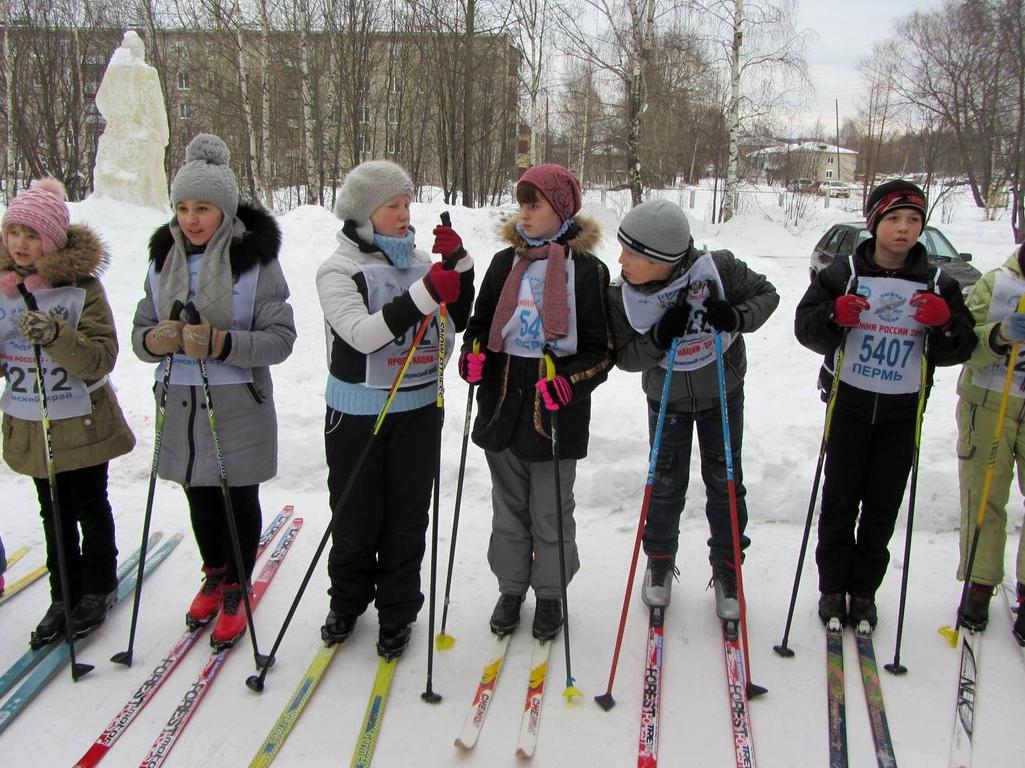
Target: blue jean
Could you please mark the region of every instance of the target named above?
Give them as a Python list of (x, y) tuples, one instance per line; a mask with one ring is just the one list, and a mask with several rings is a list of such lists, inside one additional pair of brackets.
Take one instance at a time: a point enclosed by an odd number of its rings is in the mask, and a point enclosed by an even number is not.
[[(720, 406), (697, 412), (678, 410), (668, 404), (644, 534), (644, 550), (647, 555), (675, 555), (678, 548), (679, 522), (685, 503), (689, 480), (691, 450), (695, 425), (697, 432), (701, 463), (701, 471), (706, 493), (706, 513), (711, 535), (708, 541), (710, 562), (718, 560), (733, 560), (731, 517)], [(743, 390), (734, 393), (727, 401), (738, 524), (742, 551), (751, 543), (744, 533), (748, 519), (741, 461), (743, 433)], [(657, 421), (659, 402), (648, 399), (649, 446), (653, 441)]]

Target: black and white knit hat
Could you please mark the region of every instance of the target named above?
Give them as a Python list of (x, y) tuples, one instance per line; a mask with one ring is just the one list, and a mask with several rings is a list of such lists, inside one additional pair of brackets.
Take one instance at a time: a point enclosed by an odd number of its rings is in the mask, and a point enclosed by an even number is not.
[(652, 200), (640, 204), (629, 211), (623, 219), (618, 230), (618, 239), (629, 250), (655, 261), (670, 264), (674, 264), (681, 260), (688, 249), (690, 241), (690, 226), (685, 214), (681, 208), (673, 203), (663, 200)]

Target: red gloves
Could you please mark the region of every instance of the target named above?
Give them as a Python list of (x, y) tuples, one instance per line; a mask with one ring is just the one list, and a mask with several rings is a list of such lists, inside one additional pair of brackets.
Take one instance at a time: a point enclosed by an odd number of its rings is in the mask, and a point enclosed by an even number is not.
[(950, 310), (945, 300), (938, 294), (931, 292), (922, 292), (913, 297), (909, 303), (918, 309), (912, 317), (916, 321), (927, 326), (944, 326), (949, 322), (951, 315)]
[(551, 379), (542, 378), (537, 381), (535, 385), (543, 400), (545, 407), (548, 411), (556, 411), (570, 403), (572, 399), (572, 388), (568, 379), (560, 374)]
[(461, 378), (469, 384), (478, 384), (482, 379), (483, 372), (486, 356), (484, 352), (463, 352), (460, 357), (458, 363), (458, 371)]
[(459, 252), (464, 250), (461, 238), (450, 226), (443, 225), (439, 225), (434, 228), (433, 232), (435, 239), (432, 249), (432, 253), (436, 253), (441, 255), (445, 259), (456, 256)]
[(457, 300), (460, 292), (460, 273), (453, 269), (445, 270), (441, 262), (433, 264), (427, 275), (423, 279), (424, 284), (433, 300), (439, 304), (447, 304)]
[(868, 301), (859, 295), (853, 294), (844, 294), (836, 299), (834, 305), (834, 322), (838, 325), (852, 327), (856, 326), (860, 321), (860, 316), (861, 312), (870, 308)]

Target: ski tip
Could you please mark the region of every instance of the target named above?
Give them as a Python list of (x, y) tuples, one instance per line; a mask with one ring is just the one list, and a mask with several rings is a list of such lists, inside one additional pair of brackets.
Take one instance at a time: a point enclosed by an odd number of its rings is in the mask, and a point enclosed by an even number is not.
[(126, 650), (114, 654), (110, 659), (111, 662), (129, 667), (129, 669), (132, 665), (133, 657), (133, 652), (130, 650)]
[(455, 643), (455, 639), (453, 636), (443, 633), (439, 633), (435, 639), (435, 645), (438, 650), (447, 650), (453, 647)]
[(895, 675), (902, 675), (907, 673), (907, 668), (903, 665), (896, 661), (894, 662), (885, 664), (883, 669)]
[(791, 658), (795, 655), (794, 651), (784, 644), (782, 644), (773, 646), (773, 650), (780, 656), (786, 658)]
[(578, 698), (583, 698), (583, 694), (575, 684), (574, 680), (571, 677), (567, 682), (567, 686), (562, 695), (569, 701), (572, 701)]
[(594, 699), (599, 706), (605, 711), (610, 711), (615, 705), (615, 701), (610, 691), (608, 691), (603, 694), (595, 696)]
[(949, 643), (951, 647), (956, 647), (958, 639), (959, 633), (956, 627), (945, 626), (938, 628), (937, 632)]

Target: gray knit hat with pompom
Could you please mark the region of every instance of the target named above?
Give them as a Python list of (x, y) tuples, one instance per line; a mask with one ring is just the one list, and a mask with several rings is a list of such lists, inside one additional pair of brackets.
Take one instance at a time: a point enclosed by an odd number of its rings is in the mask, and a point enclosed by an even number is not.
[(213, 134), (201, 133), (192, 139), (186, 149), (185, 162), (173, 179), (170, 190), (170, 201), (173, 207), (183, 200), (194, 199), (209, 202), (221, 209), (227, 219), (235, 218), (238, 206), (239, 192), (236, 179), (229, 165), (230, 155), (228, 148), (220, 138)]
[(335, 205), (335, 215), (343, 221), (350, 220), (355, 222), (360, 236), (368, 242), (373, 239), (373, 228), (369, 218), (381, 206), (395, 197), (402, 195), (414, 196), (413, 184), (408, 175), (402, 167), (390, 161), (375, 160), (364, 162), (352, 169), (345, 177)]

